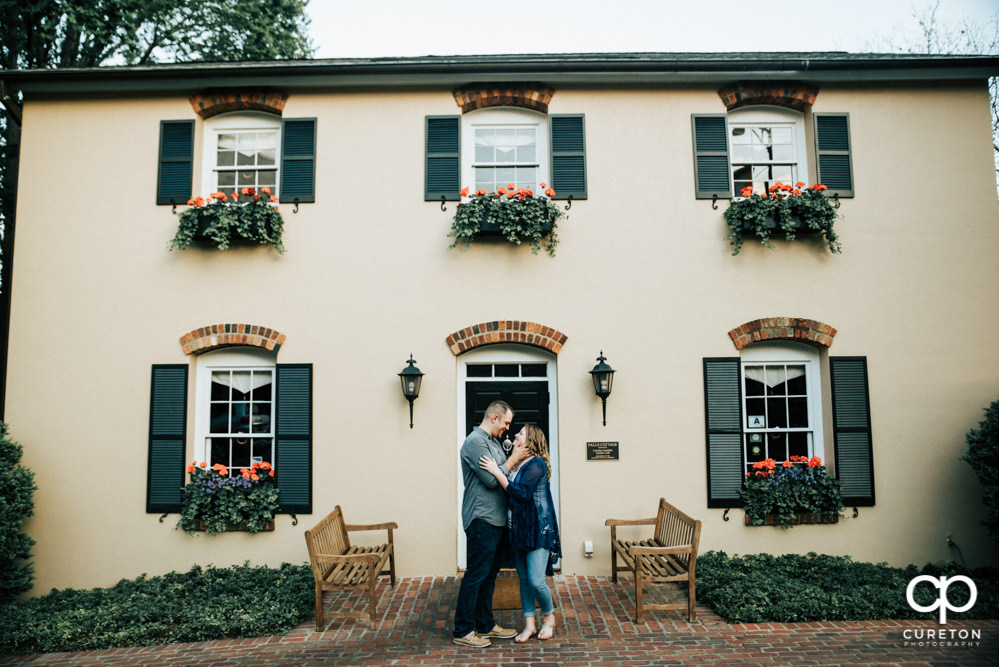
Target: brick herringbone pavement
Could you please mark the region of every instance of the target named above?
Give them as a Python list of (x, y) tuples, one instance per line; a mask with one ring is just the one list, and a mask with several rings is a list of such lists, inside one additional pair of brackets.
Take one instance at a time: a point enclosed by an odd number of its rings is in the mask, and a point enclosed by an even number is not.
[[(477, 665), (560, 665), (564, 667), (674, 665), (764, 666), (811, 665), (999, 666), (999, 621), (948, 621), (946, 639), (926, 638), (942, 628), (934, 621), (825, 622), (792, 624), (729, 625), (699, 604), (697, 620), (691, 624), (681, 612), (647, 612), (643, 623), (635, 624), (633, 579), (624, 577), (615, 585), (605, 576), (556, 576), (556, 638), (543, 643), (533, 639), (525, 646), (497, 640), (487, 649), (470, 649), (452, 644), (450, 628), (459, 579), (453, 576), (399, 578), (395, 587), (379, 583), (379, 624), (373, 632), (365, 620), (336, 620), (317, 633), (314, 621), (307, 621), (286, 636), (167, 645), (152, 647), (0, 658), (0, 665), (55, 666), (59, 665), (132, 666), (402, 665), (452, 666)], [(360, 594), (331, 594), (327, 603), (340, 610), (367, 609)], [(649, 586), (645, 596), (681, 600), (678, 586)], [(498, 611), (498, 622), (507, 627), (523, 627), (519, 611)]]

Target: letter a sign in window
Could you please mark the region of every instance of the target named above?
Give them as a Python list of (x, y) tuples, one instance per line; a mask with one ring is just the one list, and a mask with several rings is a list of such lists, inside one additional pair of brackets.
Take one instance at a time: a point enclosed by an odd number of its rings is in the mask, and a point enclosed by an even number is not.
[(766, 428), (765, 418), (764, 416), (748, 416), (747, 421), (747, 428)]

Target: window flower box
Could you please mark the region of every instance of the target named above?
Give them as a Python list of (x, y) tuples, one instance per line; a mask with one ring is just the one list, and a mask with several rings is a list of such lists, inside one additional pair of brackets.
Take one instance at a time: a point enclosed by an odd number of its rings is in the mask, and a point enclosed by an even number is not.
[(181, 517), (177, 526), (191, 535), (200, 530), (210, 534), (234, 531), (256, 532), (274, 530), (274, 517), (279, 508), (278, 499), (279, 491), (274, 481), (274, 468), (267, 462), (253, 463), (251, 467), (241, 469), (239, 475), (230, 475), (227, 467), (219, 463), (209, 468), (206, 462), (194, 462), (188, 468), (189, 482), (183, 489), (181, 499)]
[(753, 464), (753, 471), (747, 475), (739, 494), (744, 504), (746, 525), (756, 526), (773, 525), (789, 528), (794, 525), (837, 522), (843, 509), (839, 480), (829, 476), (819, 457), (808, 458), (792, 456), (789, 460), (779, 463), (770, 458)]
[(791, 241), (801, 234), (822, 234), (831, 253), (840, 253), (841, 247), (833, 226), (838, 214), (830, 201), (823, 193), (827, 188), (823, 185), (816, 184), (804, 189), (804, 182), (793, 185), (776, 183), (765, 196), (754, 192), (750, 186), (741, 190), (742, 199), (731, 203), (724, 216), (730, 231), (726, 238), (734, 248), (732, 255), (738, 254), (743, 244), (745, 236), (756, 236), (761, 244), (772, 249), (776, 247), (770, 242), (776, 234), (783, 234), (784, 240)]
[[(451, 249), (462, 242), (467, 250), (475, 238), (486, 236), (499, 237), (515, 245), (529, 244), (534, 254), (539, 252), (545, 238), (545, 251), (553, 257), (559, 240), (556, 231), (558, 220), (564, 217), (564, 212), (550, 199), (555, 193), (551, 188), (545, 189), (543, 197), (526, 188), (517, 189), (511, 183), (509, 188), (500, 188), (493, 194), (481, 189), (469, 197), (468, 187), (462, 190), (461, 196), (469, 199), (457, 206), (449, 236), (454, 238)], [(546, 188), (543, 182), (540, 188)]]
[(176, 248), (182, 250), (196, 243), (210, 244), (221, 250), (226, 250), (234, 243), (271, 244), (280, 254), (285, 251), (281, 238), (283, 231), (283, 218), (275, 205), (277, 197), (270, 195), (270, 188), (262, 188), (259, 194), (255, 188), (243, 188), (241, 192), (228, 195), (222, 192), (214, 192), (207, 198), (198, 197), (187, 202), (191, 208), (180, 214), (178, 231), (170, 244), (171, 249)]

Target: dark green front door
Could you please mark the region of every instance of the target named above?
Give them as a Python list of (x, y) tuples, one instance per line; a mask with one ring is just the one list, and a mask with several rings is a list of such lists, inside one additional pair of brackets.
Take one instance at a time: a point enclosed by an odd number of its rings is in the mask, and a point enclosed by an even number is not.
[(502, 440), (507, 437), (512, 441), (517, 432), (526, 424), (539, 425), (548, 440), (550, 432), (549, 415), (549, 394), (547, 381), (467, 381), (466, 386), (466, 434), (481, 423), (485, 411), (489, 404), (495, 400), (503, 400), (510, 404), (514, 412), (514, 417), (509, 432), (499, 439)]

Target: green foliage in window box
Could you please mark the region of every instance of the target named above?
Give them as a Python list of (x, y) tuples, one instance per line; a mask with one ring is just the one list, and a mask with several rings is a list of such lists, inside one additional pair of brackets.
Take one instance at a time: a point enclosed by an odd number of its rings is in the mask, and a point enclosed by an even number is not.
[[(814, 553), (776, 556), (763, 554), (730, 557), (724, 552), (708, 551), (697, 558), (697, 596), (729, 623), (754, 623), (899, 619), (938, 619), (938, 612), (920, 613), (913, 610), (906, 601), (906, 589), (910, 581), (921, 574), (936, 576), (970, 575), (978, 590), (978, 598), (972, 610), (947, 619), (986, 619), (999, 617), (999, 571), (993, 568), (982, 568), (969, 572), (953, 563), (899, 568), (880, 563), (855, 562), (848, 556), (819, 555)], [(918, 605), (929, 608), (939, 597), (939, 589), (924, 585), (915, 587), (914, 597)], [(966, 586), (955, 585), (948, 589), (951, 604), (958, 607), (966, 604), (970, 593)]]
[(235, 638), (282, 635), (292, 630), (312, 615), (314, 602), (313, 577), (309, 563), (269, 568), (247, 564), (225, 568), (195, 566), (189, 572), (124, 580), (112, 587), (87, 590), (54, 590), (45, 596), (0, 606), (0, 654), (25, 654), (91, 650)]
[(963, 459), (971, 465), (980, 480), (983, 491), (983, 503), (986, 509), (986, 517), (982, 522), (987, 528), (992, 539), (999, 542), (999, 401), (994, 401), (985, 411), (985, 418), (980, 422), (979, 427), (968, 432), (966, 438), (968, 449)]
[(178, 527), (193, 535), (203, 525), (204, 531), (210, 534), (225, 532), (238, 525), (249, 532), (256, 533), (267, 528), (279, 508), (278, 498), (279, 491), (274, 482), (274, 469), (268, 462), (254, 463), (250, 469), (243, 468), (239, 475), (230, 475), (228, 470), (223, 464), (216, 464), (210, 468), (204, 463), (195, 462), (188, 467), (189, 482), (182, 491), (182, 509)]
[(34, 473), (20, 465), (23, 449), (21, 445), (9, 439), (7, 424), (0, 422), (0, 603), (8, 601), (31, 589), (34, 577), (32, 565), (27, 561), (31, 556), (30, 550), (36, 542), (21, 531), (23, 522), (34, 513), (33, 491), (37, 489), (34, 480)]
[(734, 202), (723, 212), (730, 231), (726, 238), (734, 248), (732, 255), (737, 255), (740, 251), (746, 235), (756, 236), (761, 244), (771, 249), (775, 247), (771, 242), (774, 234), (783, 233), (785, 241), (793, 241), (799, 233), (823, 233), (830, 253), (841, 253), (841, 246), (834, 228), (837, 212), (825, 195), (826, 186), (817, 184), (804, 189), (804, 182), (793, 185), (776, 183), (768, 194), (762, 195), (754, 192), (751, 187), (743, 188), (740, 194), (744, 198)]
[[(474, 238), (482, 232), (486, 226), (493, 226), (505, 240), (516, 245), (527, 243), (531, 246), (533, 255), (540, 251), (544, 239), (546, 252), (553, 257), (558, 244), (557, 221), (564, 217), (564, 213), (550, 198), (556, 193), (549, 187), (544, 196), (535, 195), (531, 189), (517, 188), (510, 184), (509, 189), (499, 188), (494, 194), (479, 189), (468, 201), (457, 205), (449, 236), (454, 238), (451, 249), (462, 243), (467, 250)], [(468, 197), (468, 187), (461, 191), (462, 197)], [(541, 188), (546, 188), (543, 182)]]
[(201, 197), (189, 200), (187, 204), (192, 207), (179, 215), (179, 228), (169, 247), (183, 250), (200, 240), (212, 243), (218, 250), (227, 250), (233, 241), (244, 241), (261, 244), (271, 244), (280, 254), (285, 251), (281, 238), (283, 231), (283, 218), (275, 205), (277, 196), (268, 196), (271, 189), (264, 187), (259, 194), (254, 188), (243, 188), (240, 194), (234, 193), (227, 197), (223, 192), (212, 193), (207, 200)]
[(744, 509), (753, 526), (765, 525), (767, 515), (775, 515), (776, 524), (784, 528), (791, 528), (799, 513), (814, 514), (824, 517), (839, 517), (843, 509), (839, 481), (829, 476), (819, 457), (810, 458), (793, 456), (780, 464), (770, 458), (753, 464), (753, 473), (748, 473), (739, 494), (744, 504)]

